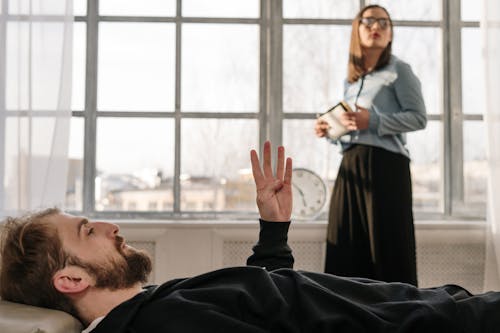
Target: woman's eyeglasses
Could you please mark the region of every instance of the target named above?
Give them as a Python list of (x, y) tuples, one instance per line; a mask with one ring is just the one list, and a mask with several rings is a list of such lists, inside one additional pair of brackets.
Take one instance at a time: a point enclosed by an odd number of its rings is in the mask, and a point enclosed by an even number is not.
[(367, 27), (370, 28), (376, 23), (374, 22), (378, 22), (379, 26), (382, 30), (384, 30), (388, 28), (390, 24), (390, 20), (387, 18), (386, 18), (365, 17), (364, 17), (360, 19), (360, 22)]

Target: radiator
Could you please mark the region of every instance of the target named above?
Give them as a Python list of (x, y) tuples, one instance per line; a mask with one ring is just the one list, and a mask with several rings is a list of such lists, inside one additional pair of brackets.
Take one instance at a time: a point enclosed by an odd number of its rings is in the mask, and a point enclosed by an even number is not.
[[(484, 273), (485, 247), (481, 238), (477, 239), (473, 238), (465, 241), (460, 237), (454, 237), (446, 232), (438, 232), (441, 236), (417, 232), (417, 259), (418, 279), (420, 287), (432, 287), (447, 284), (457, 284), (466, 288), (473, 293), (482, 293)], [(319, 272), (323, 271), (324, 249), (326, 243), (319, 241), (289, 242), (295, 258), (295, 264), (294, 268), (304, 270)], [(250, 254), (254, 242), (226, 240), (223, 246), (223, 267), (242, 265)]]

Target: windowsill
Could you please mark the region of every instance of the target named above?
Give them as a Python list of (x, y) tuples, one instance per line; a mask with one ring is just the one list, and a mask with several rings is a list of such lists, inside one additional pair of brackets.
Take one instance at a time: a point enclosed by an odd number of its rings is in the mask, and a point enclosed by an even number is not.
[[(136, 220), (128, 220), (124, 219), (116, 220), (108, 219), (106, 221), (133, 228), (152, 228), (165, 226), (179, 228), (219, 227), (224, 228), (228, 227), (235, 228), (243, 228), (254, 227), (258, 228), (259, 225), (258, 220), (217, 220), (210, 221), (198, 220), (147, 220), (143, 222)], [(461, 221), (462, 220), (427, 221), (429, 220), (421, 221), (416, 220), (415, 223), (415, 228), (419, 230), (446, 229), (462, 229), (481, 230), (486, 228), (486, 221), (482, 220), (473, 220)], [(298, 229), (324, 228), (327, 224), (327, 220), (301, 221), (292, 221), (292, 228)]]

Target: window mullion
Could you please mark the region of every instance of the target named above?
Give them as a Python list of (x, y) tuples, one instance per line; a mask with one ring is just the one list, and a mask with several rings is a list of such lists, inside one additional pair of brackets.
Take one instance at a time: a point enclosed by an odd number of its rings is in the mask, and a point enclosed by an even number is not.
[(269, 0), (270, 10), (270, 23), (269, 46), (268, 79), (267, 83), (268, 87), (268, 95), (269, 107), (267, 111), (267, 117), (266, 138), (270, 140), (274, 147), (281, 145), (283, 140), (282, 136), (283, 106), (282, 98), (283, 90), (283, 27), (282, 8), (283, 4), (282, 0)]
[(95, 187), (96, 165), (96, 137), (97, 115), (97, 74), (98, 52), (98, 12), (99, 0), (88, 1), (87, 10), (86, 72), (85, 116), (84, 164), (83, 179), (83, 212), (88, 215), (92, 214), (95, 210)]
[(175, 48), (176, 46), (175, 55), (175, 136), (174, 167), (173, 190), (173, 212), (180, 214), (180, 191), (181, 155), (181, 74), (181, 67), (182, 23), (181, 19), (182, 11), (182, 0), (177, 0), (176, 13), (176, 35)]
[(464, 188), (463, 165), (464, 161), (463, 154), (463, 126), (462, 103), (462, 89), (461, 84), (462, 80), (461, 73), (461, 30), (460, 1), (453, 1), (447, 0), (448, 8), (448, 21), (449, 65), (449, 70), (448, 74), (449, 80), (449, 88), (450, 138), (451, 142), (450, 149), (451, 169), (449, 170), (451, 175), (450, 189), (451, 199), (451, 214), (455, 215), (458, 205), (462, 205), (464, 201)]
[[(2, 86), (5, 87), (6, 79), (6, 67), (7, 49), (6, 47), (7, 21), (6, 17), (8, 12), (8, 1), (3, 1), (1, 5), (2, 7), (2, 13), (0, 17), (0, 34), (2, 35), (0, 40), (3, 42), (0, 46), (3, 54), (2, 55), (0, 63), (0, 77), (3, 82)], [(5, 133), (6, 127), (6, 89), (2, 89), (0, 92), (0, 107), (2, 112), (0, 112), (0, 133)], [(5, 140), (2, 140), (2, 144), (0, 144), (0, 184), (4, 184), (5, 170), (5, 156), (6, 144)], [(0, 211), (4, 211), (5, 199), (5, 187), (4, 190), (0, 191)]]
[(260, 16), (261, 20), (260, 27), (260, 51), (259, 55), (260, 59), (259, 64), (259, 128), (259, 146), (261, 146), (266, 139), (267, 132), (266, 128), (267, 124), (267, 117), (269, 106), (269, 99), (272, 97), (268, 95), (269, 84), (269, 80), (268, 80), (270, 64), (269, 45), (271, 21), (270, 12), (270, 0), (260, 0)]

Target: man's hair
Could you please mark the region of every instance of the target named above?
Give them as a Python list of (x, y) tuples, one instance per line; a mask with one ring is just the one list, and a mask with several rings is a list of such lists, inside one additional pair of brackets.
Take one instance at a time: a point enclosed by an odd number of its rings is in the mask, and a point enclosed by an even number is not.
[[(358, 80), (362, 75), (366, 74), (366, 70), (364, 67), (364, 61), (359, 33), (359, 29), (360, 21), (364, 12), (369, 9), (378, 8), (386, 12), (390, 22), (389, 27), (391, 31), (391, 36), (393, 36), (393, 26), (392, 21), (388, 12), (384, 7), (377, 5), (369, 5), (362, 8), (355, 17), (352, 22), (352, 27), (350, 44), (348, 66), (348, 72), (347, 79), (350, 84)], [(389, 63), (392, 52), (392, 42), (391, 40), (380, 56), (374, 70), (376, 70), (385, 66)]]
[(55, 289), (52, 280), (53, 274), (64, 267), (68, 256), (64, 251), (56, 228), (47, 221), (50, 216), (60, 213), (59, 209), (51, 208), (34, 213), (30, 213), (20, 217), (9, 217), (5, 219), (2, 232), (0, 278), (0, 296), (4, 300), (60, 310), (76, 315), (75, 309), (69, 299)]

